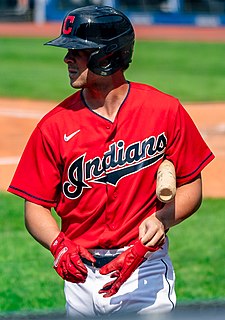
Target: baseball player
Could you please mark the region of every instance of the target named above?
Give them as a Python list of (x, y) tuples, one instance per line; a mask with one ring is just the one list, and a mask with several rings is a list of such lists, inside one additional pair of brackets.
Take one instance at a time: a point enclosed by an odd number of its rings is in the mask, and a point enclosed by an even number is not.
[[(61, 35), (46, 44), (67, 49), (64, 61), (68, 67), (70, 85), (78, 90), (46, 115), (35, 128), (27, 144), (8, 190), (25, 199), (25, 221), (27, 229), (38, 242), (50, 250), (54, 258), (54, 269), (65, 281), (65, 294), (67, 315), (75, 319), (89, 316), (98, 316), (131, 312), (138, 314), (157, 312), (168, 312), (174, 308), (176, 301), (174, 286), (174, 270), (168, 254), (168, 234), (169, 229), (186, 219), (198, 209), (201, 203), (201, 171), (214, 157), (187, 113), (177, 99), (150, 86), (126, 80), (124, 73), (131, 62), (135, 37), (132, 25), (126, 16), (119, 11), (107, 6), (88, 6), (73, 10), (66, 15), (62, 25)], [(156, 196), (156, 176), (157, 170), (163, 159), (168, 159), (175, 165), (177, 178), (177, 193), (174, 201), (166, 204), (160, 203)], [(53, 207), (62, 220), (60, 228), (51, 213)]]

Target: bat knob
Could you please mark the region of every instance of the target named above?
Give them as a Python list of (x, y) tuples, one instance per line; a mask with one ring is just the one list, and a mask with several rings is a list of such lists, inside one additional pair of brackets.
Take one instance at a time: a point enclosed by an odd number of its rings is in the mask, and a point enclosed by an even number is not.
[(176, 192), (176, 190), (174, 190), (173, 192), (172, 187), (168, 187), (167, 189), (166, 187), (156, 192), (157, 197), (161, 202), (165, 203), (169, 202), (173, 199)]
[(165, 159), (160, 165), (157, 172), (156, 187), (156, 193), (157, 197), (161, 202), (166, 203), (172, 201), (172, 200), (175, 196), (176, 192), (176, 176), (175, 169), (173, 163)]

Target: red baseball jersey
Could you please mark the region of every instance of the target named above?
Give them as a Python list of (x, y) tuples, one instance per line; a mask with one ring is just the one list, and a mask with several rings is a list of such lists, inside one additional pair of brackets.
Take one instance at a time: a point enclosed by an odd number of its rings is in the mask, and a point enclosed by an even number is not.
[(97, 114), (86, 105), (82, 95), (82, 90), (77, 92), (62, 102), (42, 119), (34, 130), (24, 151), (8, 191), (40, 205), (54, 208), (62, 221), (62, 230), (67, 236), (86, 248), (117, 248), (132, 244), (138, 237), (138, 227), (143, 220), (159, 209), (163, 205), (156, 199), (156, 173), (161, 162), (166, 158), (175, 164), (178, 187), (193, 180), (214, 157), (190, 117), (177, 99), (150, 86), (136, 83), (129, 83), (129, 91), (113, 122)]

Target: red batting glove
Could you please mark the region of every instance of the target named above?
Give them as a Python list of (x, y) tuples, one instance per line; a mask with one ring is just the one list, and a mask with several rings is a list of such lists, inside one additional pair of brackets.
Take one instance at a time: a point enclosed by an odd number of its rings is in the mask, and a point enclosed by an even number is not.
[(127, 280), (130, 276), (145, 259), (145, 254), (150, 251), (154, 252), (160, 248), (158, 247), (148, 247), (143, 245), (139, 239), (134, 245), (122, 253), (114, 259), (109, 263), (102, 267), (99, 271), (102, 275), (108, 274), (114, 271), (110, 277), (116, 279), (106, 284), (98, 293), (105, 293), (102, 297), (110, 297), (116, 293), (117, 293), (122, 284)]
[(54, 268), (59, 275), (65, 280), (75, 283), (84, 283), (86, 279), (87, 275), (87, 269), (79, 257), (83, 257), (94, 263), (95, 261), (94, 257), (88, 252), (88, 250), (76, 244), (66, 237), (64, 233), (60, 232), (56, 239), (51, 244), (50, 250), (54, 257), (55, 258), (54, 263)]

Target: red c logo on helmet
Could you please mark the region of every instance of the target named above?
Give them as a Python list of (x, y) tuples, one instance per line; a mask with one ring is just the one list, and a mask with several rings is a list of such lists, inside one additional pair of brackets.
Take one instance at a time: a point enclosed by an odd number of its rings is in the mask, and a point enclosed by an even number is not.
[(66, 34), (67, 35), (71, 33), (72, 32), (72, 28), (74, 20), (75, 20), (75, 16), (67, 16), (64, 22), (63, 27), (63, 34)]

